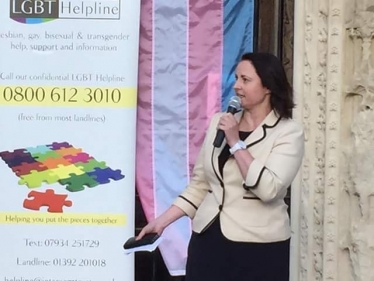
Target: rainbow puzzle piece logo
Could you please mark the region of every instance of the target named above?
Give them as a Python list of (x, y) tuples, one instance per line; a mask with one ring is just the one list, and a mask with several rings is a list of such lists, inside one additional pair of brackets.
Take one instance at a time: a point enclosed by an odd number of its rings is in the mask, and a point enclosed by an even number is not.
[[(91, 188), (108, 183), (112, 180), (117, 181), (124, 178), (120, 170), (114, 170), (107, 166), (105, 162), (100, 162), (88, 154), (66, 142), (59, 143), (55, 142), (48, 145), (41, 145), (37, 147), (13, 150), (13, 152), (7, 151), (0, 152), (0, 156), (4, 161), (20, 179), (18, 183), (21, 185), (25, 185), (29, 188), (36, 188), (41, 187), (43, 183), (53, 184), (58, 183), (65, 186), (68, 191), (73, 192), (83, 191), (87, 187)], [(48, 196), (42, 197), (51, 199), (54, 195), (61, 199), (63, 195), (55, 194), (48, 190)], [(29, 197), (36, 196), (40, 198), (40, 192), (29, 193)], [(30, 205), (28, 200), (25, 207)], [(49, 206), (46, 202), (43, 206)]]

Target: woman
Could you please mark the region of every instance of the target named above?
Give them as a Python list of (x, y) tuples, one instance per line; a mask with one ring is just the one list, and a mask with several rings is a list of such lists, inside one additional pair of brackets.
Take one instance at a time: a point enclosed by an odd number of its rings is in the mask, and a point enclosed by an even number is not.
[[(213, 117), (195, 165), (192, 178), (188, 186), (167, 211), (143, 228), (138, 237), (139, 240), (145, 233), (156, 232), (160, 234), (170, 224), (186, 214), (193, 219), (193, 233), (189, 245), (186, 272), (186, 281), (285, 281), (289, 280), (289, 254), (290, 228), (287, 207), (284, 201), (288, 188), (299, 170), (304, 152), (303, 130), (291, 117), (293, 106), (293, 95), (281, 63), (275, 56), (265, 53), (248, 53), (243, 55), (236, 69), (236, 82), (234, 86), (235, 93), (240, 99), (243, 110), (235, 115), (228, 113), (218, 113)], [(221, 148), (215, 148), (212, 144), (218, 128), (225, 132), (225, 140)]]

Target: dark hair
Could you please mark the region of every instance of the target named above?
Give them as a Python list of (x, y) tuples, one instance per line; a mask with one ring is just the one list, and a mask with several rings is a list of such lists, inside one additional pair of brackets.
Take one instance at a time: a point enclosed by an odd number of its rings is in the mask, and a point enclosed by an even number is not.
[(245, 53), (241, 58), (241, 60), (247, 61), (251, 62), (255, 69), (257, 74), (260, 78), (263, 86), (270, 90), (270, 101), (272, 109), (275, 110), (278, 115), (283, 118), (292, 118), (292, 110), (295, 105), (293, 101), (293, 93), (292, 88), (287, 79), (285, 71), (281, 62), (277, 57), (272, 54), (268, 53)]

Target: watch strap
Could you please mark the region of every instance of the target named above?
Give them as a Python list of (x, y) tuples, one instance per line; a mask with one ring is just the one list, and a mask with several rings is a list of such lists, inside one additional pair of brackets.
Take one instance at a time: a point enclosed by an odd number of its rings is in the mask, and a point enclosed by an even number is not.
[(239, 150), (246, 149), (246, 145), (245, 142), (240, 140), (241, 141), (239, 141), (232, 146), (229, 150), (232, 156), (237, 150)]

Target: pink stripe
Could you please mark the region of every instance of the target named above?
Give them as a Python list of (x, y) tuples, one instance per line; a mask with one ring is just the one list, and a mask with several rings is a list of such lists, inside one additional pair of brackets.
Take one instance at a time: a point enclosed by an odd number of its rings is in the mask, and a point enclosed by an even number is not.
[(152, 87), (153, 79), (153, 63), (152, 59), (153, 51), (153, 0), (142, 0), (140, 24), (140, 39), (138, 87), (137, 127), (136, 168), (136, 184), (138, 192), (147, 220), (149, 221), (155, 218), (155, 206), (153, 172), (153, 132), (152, 128), (153, 112)]
[(199, 0), (190, 0), (189, 23), (189, 95), (189, 153), (189, 166), (191, 171), (193, 167), (205, 135), (208, 122), (212, 114), (220, 110), (221, 106), (221, 90), (223, 34), (223, 1)]
[[(207, 112), (207, 121), (206, 126), (208, 126), (210, 120), (213, 116), (221, 107), (221, 96), (220, 94), (222, 90), (221, 83), (221, 73), (210, 73), (208, 74), (207, 85), (207, 92), (210, 93), (215, 93), (211, 95), (209, 93), (206, 97), (207, 101), (206, 114)], [(218, 98), (217, 97), (218, 94)]]

